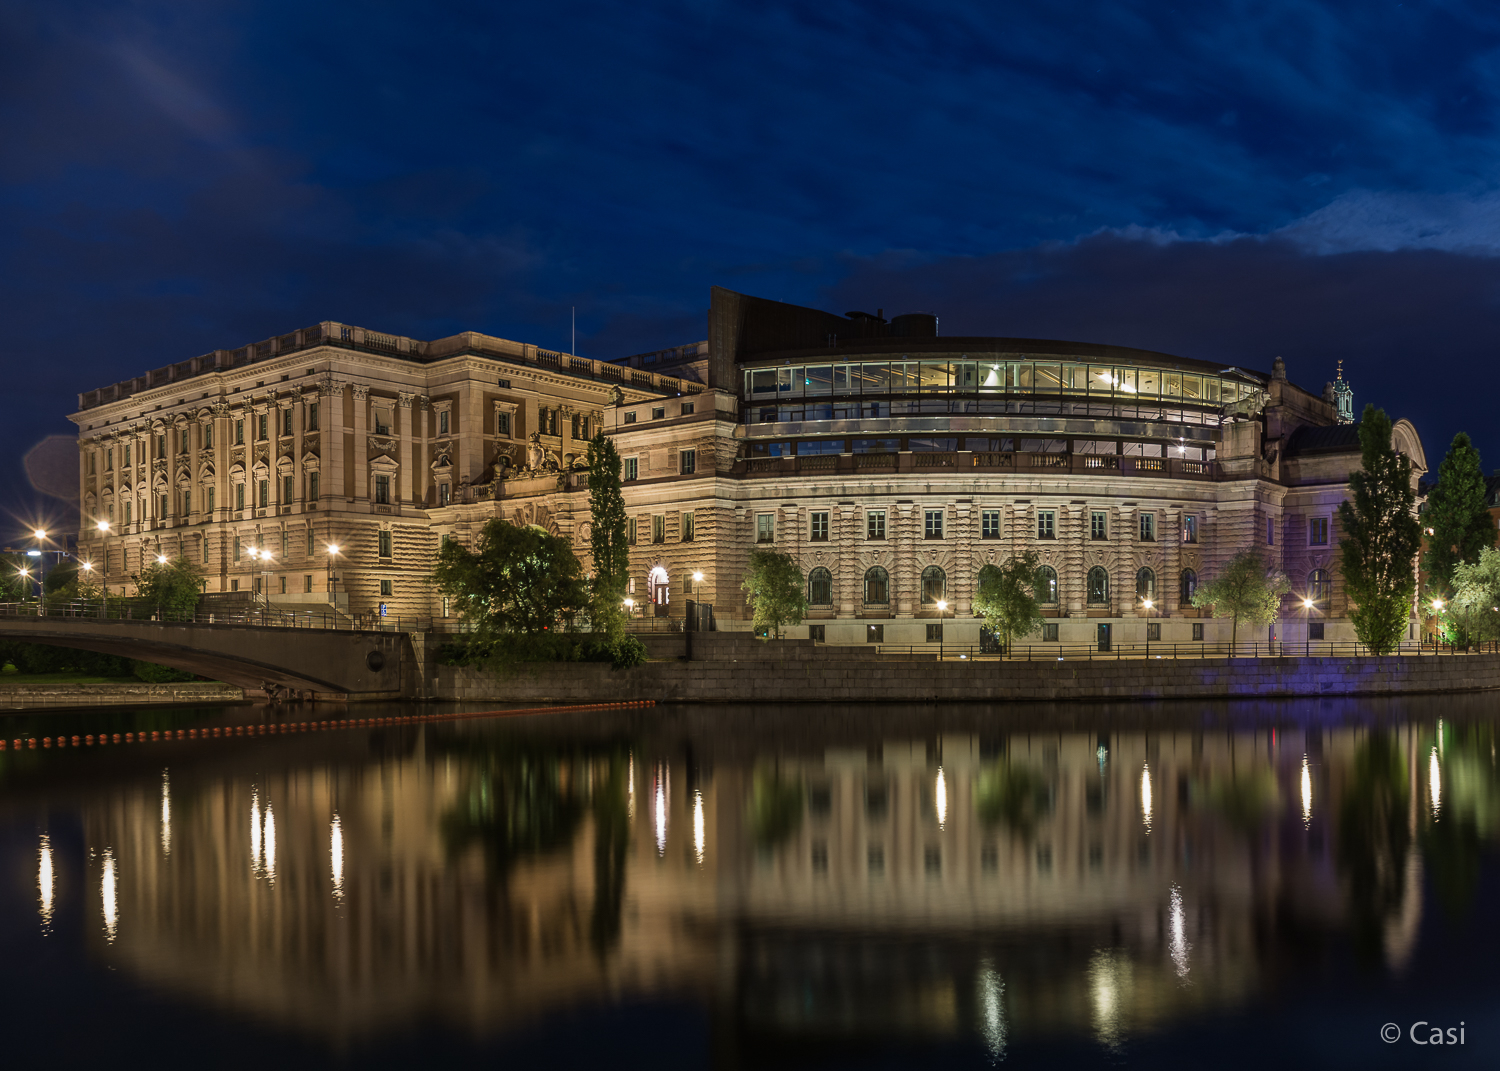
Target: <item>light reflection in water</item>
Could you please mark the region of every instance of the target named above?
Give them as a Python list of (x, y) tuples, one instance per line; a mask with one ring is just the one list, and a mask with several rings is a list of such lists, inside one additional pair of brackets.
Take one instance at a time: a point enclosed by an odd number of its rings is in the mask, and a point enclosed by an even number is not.
[(1117, 1050), (1125, 1039), (1125, 1026), (1122, 1006), (1128, 997), (1133, 986), (1133, 965), (1124, 950), (1099, 950), (1094, 954), (1088, 970), (1089, 985), (1096, 1038), (1106, 1049)]
[(1441, 795), (1442, 791), (1438, 749), (1435, 745), (1431, 750), (1429, 761), (1429, 776), (1432, 813), (1434, 821), (1440, 818)]
[(1151, 833), (1152, 825), (1153, 803), (1149, 764), (1143, 767), (1141, 782), (1141, 795), (1144, 827), (1147, 834)]
[(976, 982), (978, 1007), (980, 1019), (980, 1031), (993, 1064), (997, 1064), (1005, 1058), (1007, 1042), (1007, 1030), (1004, 1008), (1004, 982), (990, 958), (981, 959)]
[(271, 805), (268, 800), (265, 808), (264, 825), (264, 856), (266, 876), (273, 885), (276, 877), (276, 834), (274, 813)]
[(39, 898), (43, 932), (49, 933), (54, 911), (54, 877), (53, 856), (49, 835), (43, 834), (40, 839), (38, 879)]
[(112, 848), (105, 848), (103, 854), (103, 873), (101, 881), (101, 900), (106, 940), (112, 943), (117, 936), (118, 914), (116, 864)]
[(258, 876), (261, 872), (261, 850), (262, 842), (261, 819), (258, 793), (252, 788), (251, 799), (251, 818), (250, 839), (252, 872)]
[(627, 818), (633, 822), (635, 815), (635, 777), (633, 751), (628, 755), (627, 788)]
[(1185, 914), (1180, 887), (1174, 884), (1171, 888), (1169, 922), (1170, 929), (1169, 940), (1169, 950), (1179, 978), (1187, 982), (1190, 967), (1188, 958), (1191, 946), (1186, 940)]
[(653, 779), (653, 803), (655, 828), (658, 856), (664, 856), (666, 849), (667, 827), (668, 768), (666, 763), (659, 763), (656, 768)]
[(336, 812), (332, 818), (330, 825), (330, 850), (333, 890), (335, 899), (342, 901), (344, 893), (343, 888), (344, 850), (340, 816)]
[(940, 830), (945, 828), (948, 810), (947, 801), (946, 781), (943, 769), (940, 765), (937, 772), (934, 791), (935, 809)]
[(695, 854), (697, 863), (701, 866), (704, 860), (706, 845), (705, 811), (703, 794), (701, 790), (695, 790), (693, 816)]
[(170, 785), (168, 773), (164, 768), (162, 775), (161, 794), (161, 842), (163, 855), (170, 855), (171, 849), (171, 814)]
[(1301, 772), (1300, 782), (1303, 814), (1304, 826), (1310, 826), (1312, 814), (1312, 790), (1309, 761), (1306, 755), (1304, 756)]

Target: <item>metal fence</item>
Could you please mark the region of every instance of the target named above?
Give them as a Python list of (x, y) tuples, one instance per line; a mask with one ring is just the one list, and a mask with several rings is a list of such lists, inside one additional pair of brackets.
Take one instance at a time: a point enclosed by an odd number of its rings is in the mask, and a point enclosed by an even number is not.
[(455, 618), (364, 614), (346, 615), (328, 612), (300, 611), (254, 606), (220, 610), (199, 608), (192, 611), (176, 612), (131, 599), (79, 601), (50, 605), (27, 602), (0, 603), (0, 618), (42, 618), (75, 621), (127, 621), (140, 623), (187, 624), (202, 626), (246, 626), (354, 631), (417, 632), (465, 632), (470, 630)]
[[(1252, 643), (1113, 643), (1104, 648), (1096, 644), (1047, 643), (1003, 646), (953, 644), (935, 642), (913, 645), (877, 644), (878, 653), (884, 657), (915, 659), (1040, 661), (1155, 659), (1187, 660), (1212, 658), (1375, 657), (1368, 647), (1355, 641), (1283, 641)], [(1456, 656), (1500, 653), (1500, 640), (1467, 645), (1404, 642), (1385, 656)]]

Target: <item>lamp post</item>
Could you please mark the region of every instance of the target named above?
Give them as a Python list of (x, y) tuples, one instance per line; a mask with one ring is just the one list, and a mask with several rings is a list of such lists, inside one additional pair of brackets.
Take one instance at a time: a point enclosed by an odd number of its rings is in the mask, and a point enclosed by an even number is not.
[(102, 541), (103, 568), (101, 572), (101, 605), (100, 618), (107, 617), (108, 576), (109, 554), (107, 538), (112, 524), (107, 520), (99, 520), (96, 524), (96, 529), (100, 532)]
[(936, 604), (939, 611), (939, 628), (940, 648), (939, 661), (943, 660), (945, 642), (944, 627), (943, 623), (947, 607), (947, 600), (939, 600)]
[(1142, 604), (1146, 612), (1147, 625), (1146, 629), (1145, 652), (1145, 656), (1148, 661), (1150, 657), (1149, 647), (1151, 636), (1151, 624), (1150, 622), (1151, 612), (1154, 607), (1154, 601), (1149, 598), (1142, 599)]
[[(1431, 603), (1434, 615), (1435, 623), (1435, 629), (1440, 627), (1436, 619), (1441, 613), (1444, 607), (1444, 601), (1440, 598), (1433, 598)], [(1441, 634), (1435, 631), (1435, 649), (1436, 647), (1436, 636)]]
[(1310, 615), (1315, 605), (1314, 601), (1309, 597), (1305, 597), (1302, 601), (1304, 612), (1304, 625), (1305, 647), (1304, 657), (1310, 657)]
[(337, 611), (336, 592), (337, 577), (334, 571), (335, 567), (335, 559), (340, 553), (340, 546), (335, 543), (329, 543), (326, 548), (328, 556), (327, 571), (327, 589), (331, 597), (331, 601), (336, 612)]

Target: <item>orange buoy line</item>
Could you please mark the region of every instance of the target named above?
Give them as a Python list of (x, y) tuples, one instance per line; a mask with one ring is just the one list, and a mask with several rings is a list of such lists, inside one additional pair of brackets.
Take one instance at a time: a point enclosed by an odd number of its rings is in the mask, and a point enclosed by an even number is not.
[(178, 740), (201, 740), (341, 729), (364, 729), (470, 719), (532, 716), (548, 714), (649, 708), (656, 705), (655, 699), (602, 703), (576, 704), (505, 710), (310, 721), (168, 730), (155, 730), (138, 732), (62, 735), (54, 737), (0, 739), (0, 750), (30, 748), (83, 747)]

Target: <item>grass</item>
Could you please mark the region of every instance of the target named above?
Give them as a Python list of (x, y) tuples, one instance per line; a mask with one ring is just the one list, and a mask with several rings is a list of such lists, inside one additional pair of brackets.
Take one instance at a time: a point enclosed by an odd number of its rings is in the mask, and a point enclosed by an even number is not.
[(11, 673), (0, 675), (0, 687), (15, 685), (46, 684), (62, 683), (69, 684), (104, 684), (133, 682), (140, 683), (139, 679), (132, 675), (113, 677), (106, 677), (67, 672), (32, 674)]

